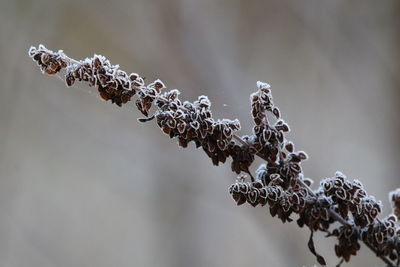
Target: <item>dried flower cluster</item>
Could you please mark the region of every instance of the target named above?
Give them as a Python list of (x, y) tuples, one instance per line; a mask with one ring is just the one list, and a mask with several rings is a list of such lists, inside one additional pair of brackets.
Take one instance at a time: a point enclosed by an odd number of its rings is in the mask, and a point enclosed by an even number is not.
[[(270, 208), (270, 212), (273, 217), (277, 215), (283, 222), (292, 221), (290, 216), (293, 212), (298, 213), (303, 212), (307, 204), (308, 191), (302, 187), (301, 183), (298, 183), (297, 178), (292, 180), (293, 185), (287, 190), (282, 188), (283, 181), (278, 174), (272, 174), (267, 185), (265, 179), (265, 165), (262, 165), (257, 172), (257, 178), (255, 182), (245, 182), (243, 175), (240, 180), (230, 186), (229, 191), (238, 206), (247, 202), (254, 207), (258, 205), (264, 206), (264, 205), (268, 204)], [(329, 220), (329, 216), (326, 212), (326, 219)]]
[[(220, 162), (225, 162), (227, 157), (232, 156), (239, 167), (232, 166), (239, 170), (243, 157), (234, 142), (231, 142), (234, 133), (241, 128), (238, 120), (214, 120), (210, 109), (211, 103), (207, 96), (200, 96), (197, 101), (192, 102), (186, 101), (182, 102), (179, 98), (180, 92), (176, 89), (164, 93), (160, 92), (166, 87), (159, 79), (145, 86), (144, 78), (135, 73), (128, 74), (116, 65), (112, 65), (104, 56), (96, 55), (79, 62), (69, 59), (60, 50), (57, 54), (47, 49), (42, 44), (37, 48), (31, 47), (29, 54), (38, 64), (43, 72), (54, 75), (64, 69), (66, 70), (65, 79), (67, 86), (72, 86), (75, 81), (84, 82), (97, 87), (100, 95), (105, 101), (109, 100), (116, 105), (121, 106), (131, 100), (132, 96), (137, 95), (136, 106), (147, 119), (140, 119), (144, 121), (156, 118), (157, 123), (164, 133), (172, 138), (177, 137), (179, 146), (186, 147), (189, 142), (193, 141), (197, 147), (202, 147), (216, 166)], [(153, 115), (148, 116), (154, 102), (156, 109)], [(240, 153), (235, 154), (235, 150)]]
[[(227, 158), (232, 158), (231, 170), (240, 175), (238, 181), (230, 186), (229, 192), (238, 205), (248, 203), (254, 207), (258, 205), (263, 206), (268, 204), (271, 215), (276, 216), (284, 222), (293, 221), (293, 216), (297, 215), (297, 222), (300, 227), (306, 226), (312, 231), (308, 246), (320, 264), (325, 265), (325, 260), (316, 252), (312, 238), (315, 231), (322, 231), (338, 239), (335, 249), (336, 255), (346, 262), (360, 249), (360, 242), (364, 242), (379, 257), (389, 266), (400, 266), (400, 228), (397, 222), (400, 218), (400, 188), (391, 193), (390, 197), (393, 207), (393, 214), (381, 220), (378, 217), (381, 212), (381, 203), (367, 193), (359, 180), (349, 181), (342, 173), (337, 172), (334, 177), (323, 179), (317, 189), (311, 190), (312, 180), (303, 176), (301, 162), (308, 158), (304, 151), (295, 151), (294, 144), (286, 139), (285, 133), (289, 132), (289, 126), (281, 118), (280, 110), (273, 103), (270, 85), (261, 82), (257, 83), (258, 90), (250, 96), (254, 126), (251, 134), (240, 137), (234, 133), (241, 128), (238, 120), (214, 119), (210, 110), (211, 104), (207, 96), (201, 96), (193, 102), (179, 100), (180, 91), (176, 90), (162, 92), (166, 87), (160, 79), (146, 85), (144, 79), (135, 73), (128, 74), (116, 65), (112, 65), (105, 57), (98, 55), (79, 61), (68, 58), (61, 50), (56, 53), (47, 49), (42, 44), (37, 48), (31, 47), (28, 54), (40, 67), (43, 73), (53, 75), (65, 71), (65, 82), (70, 87), (77, 81), (86, 83), (97, 88), (101, 97), (119, 106), (128, 103), (136, 95), (135, 103), (138, 109), (145, 117), (138, 120), (143, 122), (155, 119), (161, 130), (171, 138), (177, 138), (179, 146), (186, 147), (189, 142), (194, 142), (197, 148), (201, 147), (212, 160), (213, 164), (225, 163)], [(253, 163), (256, 155), (266, 161), (258, 168), (255, 179), (248, 169)], [(251, 178), (249, 182), (242, 172), (249, 174)]]
[(321, 188), (324, 195), (330, 197), (335, 204), (337, 204), (336, 210), (344, 219), (348, 220), (351, 212), (355, 225), (360, 227), (364, 227), (372, 223), (381, 211), (381, 203), (376, 201), (373, 196), (368, 196), (360, 181), (356, 180), (352, 182), (346, 180), (346, 176), (340, 172), (336, 172), (335, 177), (325, 179), (321, 181)]
[(61, 49), (57, 53), (47, 50), (43, 45), (39, 45), (38, 49), (31, 47), (29, 51), (29, 55), (32, 59), (36, 61), (40, 68), (43, 73), (46, 73), (50, 75), (55, 74), (59, 72), (68, 66), (68, 62), (66, 59), (65, 55)]

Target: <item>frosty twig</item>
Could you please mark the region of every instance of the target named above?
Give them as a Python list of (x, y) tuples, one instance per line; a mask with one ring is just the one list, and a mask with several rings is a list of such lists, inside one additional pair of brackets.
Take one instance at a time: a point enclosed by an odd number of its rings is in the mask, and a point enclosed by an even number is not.
[[(271, 215), (276, 216), (284, 222), (293, 221), (293, 214), (297, 214), (297, 223), (300, 227), (307, 226), (311, 231), (308, 247), (321, 265), (326, 265), (324, 258), (316, 252), (312, 236), (315, 231), (322, 231), (338, 239), (335, 250), (337, 256), (347, 262), (360, 248), (360, 242), (364, 242), (369, 248), (389, 266), (400, 266), (400, 228), (397, 221), (400, 216), (400, 188), (390, 194), (394, 213), (382, 219), (377, 218), (381, 211), (381, 202), (369, 195), (358, 180), (350, 181), (339, 171), (331, 178), (323, 179), (315, 190), (311, 189), (312, 180), (304, 177), (300, 163), (308, 158), (305, 152), (295, 150), (294, 144), (286, 139), (285, 133), (289, 132), (289, 126), (281, 117), (280, 110), (274, 105), (269, 84), (257, 82), (258, 90), (250, 96), (251, 112), (254, 123), (253, 131), (250, 135), (239, 136), (235, 133), (241, 128), (238, 120), (214, 119), (210, 108), (211, 104), (207, 96), (201, 96), (193, 102), (179, 100), (180, 92), (176, 89), (163, 92), (166, 87), (162, 81), (157, 80), (146, 85), (144, 79), (136, 73), (127, 73), (120, 69), (118, 65), (112, 65), (105, 57), (98, 55), (79, 61), (67, 57), (62, 51), (54, 52), (39, 44), (39, 48), (31, 47), (28, 54), (40, 67), (43, 73), (51, 75), (63, 73), (67, 86), (71, 86), (76, 82), (83, 82), (98, 89), (100, 96), (105, 100), (121, 106), (136, 98), (135, 102), (138, 109), (145, 117), (138, 120), (144, 122), (155, 119), (161, 130), (171, 138), (177, 138), (179, 146), (186, 147), (191, 142), (204, 151), (214, 164), (225, 163), (227, 158), (232, 158), (231, 169), (240, 175), (238, 180), (230, 186), (229, 192), (238, 205), (248, 203), (253, 206), (268, 204)], [(256, 155), (266, 161), (258, 169), (254, 178), (249, 169)], [(250, 175), (250, 182), (242, 173)], [(332, 225), (339, 221), (339, 226)]]

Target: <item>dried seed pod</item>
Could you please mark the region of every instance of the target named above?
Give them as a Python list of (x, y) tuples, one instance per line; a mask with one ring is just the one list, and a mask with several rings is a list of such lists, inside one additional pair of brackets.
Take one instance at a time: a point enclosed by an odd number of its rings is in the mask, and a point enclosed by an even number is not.
[(399, 221), (400, 219), (400, 188), (399, 188), (394, 191), (390, 192), (389, 197), (390, 202), (391, 200), (393, 212), (397, 217)]
[(278, 120), (280, 117), (280, 113), (279, 108), (275, 107), (274, 107), (272, 112), (275, 116)]

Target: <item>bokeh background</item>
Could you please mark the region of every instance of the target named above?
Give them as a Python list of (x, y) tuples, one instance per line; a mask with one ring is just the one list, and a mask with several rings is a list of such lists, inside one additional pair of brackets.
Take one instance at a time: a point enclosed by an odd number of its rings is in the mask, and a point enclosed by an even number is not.
[[(257, 79), (272, 84), (274, 99), (292, 130), (290, 136), (297, 148), (308, 152), (310, 159), (302, 165), (306, 174), (317, 182), (341, 169), (348, 177), (362, 180), (367, 191), (383, 201), (385, 215), (389, 212), (387, 192), (400, 186), (399, 144), (400, 28), (400, 1), (309, 0), (305, 1), (183, 0), (164, 1), (142, 0), (100, 1), (1, 0), (0, 9), (0, 266), (260, 266), (313, 266), (316, 258), (307, 249), (308, 229), (298, 229), (295, 223), (285, 224), (270, 216), (267, 208), (236, 207), (226, 189), (236, 179), (229, 166), (214, 167), (204, 153), (193, 148), (181, 149), (159, 131), (154, 123), (139, 124), (136, 120), (140, 115), (132, 105), (121, 108), (102, 101), (83, 84), (68, 88), (59, 79), (42, 75), (27, 55), (28, 46), (42, 43), (52, 50), (63, 49), (70, 57), (81, 58), (97, 53), (105, 55), (128, 72), (138, 72), (150, 80), (160, 78), (171, 88), (181, 88), (183, 99), (193, 100), (203, 93), (211, 98), (215, 117), (238, 118), (243, 125), (241, 135), (251, 130), (249, 94), (254, 91)], [(337, 263), (333, 248), (335, 241), (318, 235), (315, 240), (318, 251), (325, 256), (331, 266)], [(348, 266), (383, 266), (365, 246)]]

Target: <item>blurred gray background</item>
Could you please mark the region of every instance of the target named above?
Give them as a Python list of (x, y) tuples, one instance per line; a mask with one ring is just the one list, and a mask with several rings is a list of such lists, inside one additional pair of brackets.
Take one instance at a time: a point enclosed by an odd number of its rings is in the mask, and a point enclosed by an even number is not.
[[(193, 148), (181, 149), (159, 131), (155, 123), (139, 124), (136, 120), (140, 115), (132, 105), (121, 108), (102, 101), (83, 84), (68, 88), (57, 78), (42, 75), (27, 55), (28, 46), (42, 43), (52, 50), (64, 49), (69, 56), (80, 59), (99, 52), (127, 71), (140, 73), (149, 80), (161, 78), (170, 89), (180, 88), (183, 99), (193, 100), (204, 93), (212, 100), (215, 117), (239, 118), (242, 124), (241, 135), (250, 131), (249, 94), (254, 91), (257, 79), (271, 83), (274, 99), (292, 130), (290, 136), (297, 148), (307, 152), (311, 158), (303, 165), (306, 174), (317, 182), (341, 169), (349, 178), (362, 180), (368, 192), (384, 202), (384, 215), (389, 212), (387, 192), (399, 186), (399, 101), (400, 1), (355, 1), (333, 0), (286, 1), (194, 0), (155, 1), (145, 0), (99, 1), (1, 0), (0, 5), (0, 212), (0, 266), (280, 266), (312, 266), (316, 260), (307, 247), (309, 231), (293, 223), (283, 225), (277, 218), (271, 218), (266, 208), (236, 207), (226, 189), (236, 179), (229, 166), (214, 167), (204, 153)], [(315, 240), (318, 251), (325, 256), (331, 266), (339, 262), (334, 254), (334, 240), (318, 235)], [(364, 245), (348, 266), (384, 266)]]

